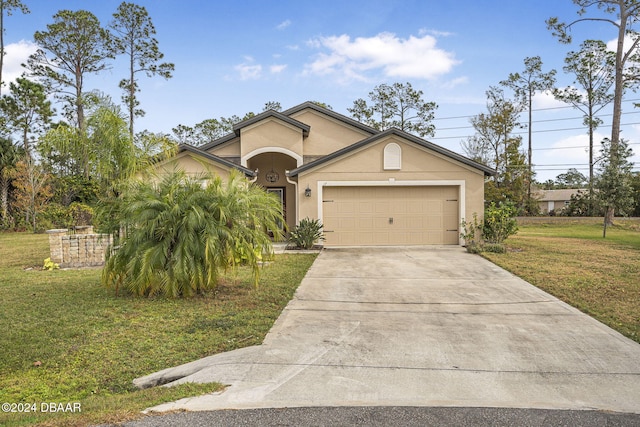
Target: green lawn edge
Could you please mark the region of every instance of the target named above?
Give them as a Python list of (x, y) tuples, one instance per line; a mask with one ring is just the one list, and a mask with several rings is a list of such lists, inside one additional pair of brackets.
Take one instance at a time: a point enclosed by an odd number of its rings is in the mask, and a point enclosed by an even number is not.
[[(0, 402), (35, 405), (36, 413), (0, 412), (0, 426), (76, 426), (118, 422), (138, 418), (145, 408), (166, 402), (223, 389), (221, 384), (194, 384), (138, 390), (131, 385), (134, 378), (210, 355), (260, 343), (293, 295), (316, 256), (312, 254), (292, 254), (276, 255), (273, 262), (262, 268), (259, 286), (254, 288), (250, 269), (231, 270), (215, 291), (189, 299), (141, 298), (114, 295), (113, 290), (105, 289), (100, 282), (101, 269), (87, 269), (42, 271), (43, 260), (49, 256), (48, 236), (22, 233), (0, 233), (0, 323), (4, 326), (0, 332), (0, 348), (11, 350), (0, 352)], [(73, 413), (42, 413), (48, 403), (61, 404), (80, 404), (81, 411)]]
[(519, 232), (505, 241), (508, 249), (506, 254), (482, 253), (483, 257), (539, 288), (575, 307), (629, 338), (640, 343), (640, 257), (640, 218), (615, 221), (617, 225), (608, 228), (606, 239), (602, 237), (602, 223), (596, 220), (569, 222), (554, 222), (552, 218), (542, 223), (520, 225)]

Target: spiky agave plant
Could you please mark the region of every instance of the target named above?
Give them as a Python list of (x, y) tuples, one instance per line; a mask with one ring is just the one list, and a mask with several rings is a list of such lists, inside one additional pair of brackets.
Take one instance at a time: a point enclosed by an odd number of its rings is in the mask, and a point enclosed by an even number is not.
[(107, 258), (102, 278), (104, 285), (116, 288), (116, 294), (121, 287), (139, 296), (164, 295), (169, 297), (190, 296), (215, 288), (222, 271), (235, 263), (240, 251), (244, 254), (243, 260), (252, 268), (256, 286), (258, 282), (260, 254), (272, 252), (271, 241), (265, 229), (278, 230), (278, 225), (283, 219), (280, 203), (273, 195), (250, 183), (240, 173), (232, 172), (227, 180), (209, 174), (197, 177), (188, 177), (182, 172), (177, 171), (166, 175), (159, 181), (137, 181), (126, 194), (120, 214), (120, 220), (125, 232)]

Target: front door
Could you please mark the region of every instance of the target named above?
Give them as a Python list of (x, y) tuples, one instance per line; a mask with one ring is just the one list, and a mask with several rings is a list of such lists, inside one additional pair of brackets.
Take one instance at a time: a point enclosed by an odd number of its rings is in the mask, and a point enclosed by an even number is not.
[(284, 231), (284, 223), (286, 223), (286, 188), (284, 187), (271, 187), (266, 189), (267, 192), (276, 194), (280, 200), (282, 208), (283, 215), (285, 222), (280, 224), (280, 229)]

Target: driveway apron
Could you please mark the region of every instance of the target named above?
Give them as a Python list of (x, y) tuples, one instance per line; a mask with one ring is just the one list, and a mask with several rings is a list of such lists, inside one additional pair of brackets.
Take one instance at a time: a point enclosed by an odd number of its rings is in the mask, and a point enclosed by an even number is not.
[(441, 406), (588, 409), (640, 413), (640, 345), (566, 304), (478, 256), (469, 254), (459, 247), (410, 247), (325, 249), (314, 262), (295, 295), (261, 345), (220, 354), (137, 379), (135, 383), (142, 386), (188, 382), (221, 382), (230, 386), (223, 392), (190, 398), (154, 407), (150, 411), (299, 407), (306, 406)]

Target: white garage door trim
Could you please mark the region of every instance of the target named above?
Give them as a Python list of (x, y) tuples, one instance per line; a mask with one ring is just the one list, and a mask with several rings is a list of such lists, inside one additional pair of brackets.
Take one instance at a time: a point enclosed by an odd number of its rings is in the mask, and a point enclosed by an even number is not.
[[(390, 178), (389, 180), (381, 181), (318, 181), (317, 186), (318, 219), (324, 224), (323, 207), (323, 197), (324, 187), (357, 187), (366, 186), (389, 187), (416, 186), (457, 186), (459, 190), (459, 205), (458, 210), (459, 214), (458, 223), (460, 224), (464, 219), (464, 213), (466, 210), (466, 203), (465, 180), (406, 180), (400, 181)], [(459, 237), (459, 244), (462, 245), (464, 244), (463, 240)]]

